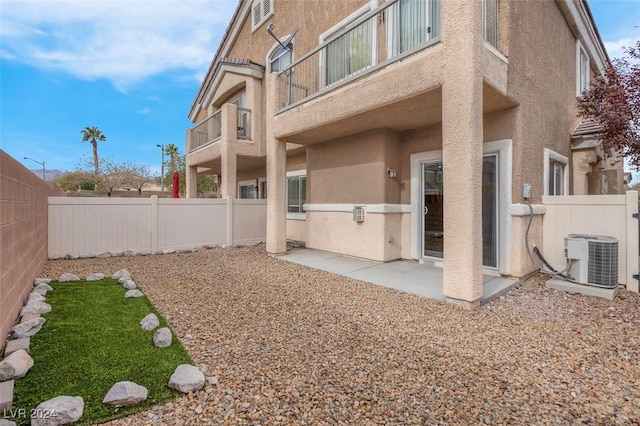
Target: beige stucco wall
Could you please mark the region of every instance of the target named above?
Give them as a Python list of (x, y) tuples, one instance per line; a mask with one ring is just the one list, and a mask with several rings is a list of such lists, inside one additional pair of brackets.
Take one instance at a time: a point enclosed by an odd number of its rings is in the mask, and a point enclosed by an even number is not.
[(289, 240), (305, 242), (306, 240), (306, 220), (286, 220), (286, 238)]
[[(401, 254), (403, 241), (401, 232), (402, 226), (402, 214), (366, 213), (364, 222), (355, 222), (351, 212), (337, 212), (316, 211), (307, 213), (307, 234), (306, 247), (380, 261), (387, 261), (399, 259)], [(327, 232), (328, 228), (332, 232)]]
[(570, 133), (578, 122), (576, 103), (576, 41), (555, 1), (510, 1), (511, 24), (517, 29), (509, 39), (509, 94), (518, 104), (514, 127), (513, 176), (513, 198), (515, 202), (522, 202), (522, 185), (529, 182), (532, 186), (533, 202), (539, 203), (543, 194), (543, 146), (567, 157), (571, 158)]
[(308, 162), (307, 169), (307, 176), (309, 189), (308, 202), (315, 204), (338, 203), (400, 203), (400, 182), (387, 176), (387, 167), (401, 169), (401, 164), (399, 150), (400, 138), (398, 133), (387, 129), (380, 129), (324, 143), (311, 145), (307, 149)]
[(301, 56), (310, 50), (317, 46), (320, 35), (365, 4), (368, 0), (324, 1), (305, 1), (273, 0), (274, 15), (262, 24), (256, 31), (252, 33), (252, 24), (250, 19), (246, 19), (232, 49), (227, 56), (237, 58), (247, 58), (257, 63), (266, 65), (266, 54), (275, 46), (276, 41), (265, 31), (270, 22), (275, 25), (274, 33), (280, 37), (286, 36), (295, 30), (299, 30), (294, 41), (294, 59)]
[[(571, 159), (569, 134), (576, 124), (576, 42), (557, 3), (552, 0), (535, 1), (500, 1), (500, 56), (477, 40), (479, 9), (471, 3), (442, 4), (443, 28), (442, 41), (423, 52), (391, 65), (302, 105), (270, 118), (270, 132), (284, 141), (308, 144), (306, 157), (288, 157), (285, 171), (307, 170), (308, 204), (410, 204), (415, 194), (411, 193), (411, 154), (442, 149), (446, 140), (453, 154), (445, 166), (449, 169), (448, 185), (456, 179), (458, 167), (469, 176), (458, 179), (457, 186), (477, 175), (477, 141), (486, 142), (509, 139), (513, 141), (511, 197), (513, 203), (522, 203), (522, 184), (532, 184), (534, 203), (540, 203), (543, 192), (544, 147)], [(352, 221), (350, 212), (308, 212), (305, 226), (308, 246), (354, 255), (388, 260), (394, 256), (410, 258), (411, 232), (411, 214), (369, 215), (366, 223), (359, 225)], [(245, 21), (233, 47), (225, 56), (247, 58), (266, 66), (266, 56), (276, 42), (265, 33), (268, 22), (274, 22), (277, 35), (283, 36), (301, 27), (295, 41), (294, 59), (317, 46), (319, 35), (367, 2), (363, 0), (336, 2), (275, 1), (274, 16), (252, 34), (250, 19)], [(533, 270), (523, 244), (523, 229), (526, 217), (500, 218), (512, 221), (512, 275), (521, 276)], [(468, 158), (463, 145), (461, 164), (454, 162), (457, 140), (476, 153)], [(266, 110), (266, 87), (263, 83), (260, 105), (249, 106), (256, 113)], [(530, 232), (532, 240), (541, 240), (541, 229), (535, 222)], [(341, 240), (322, 232), (329, 224)], [(387, 177), (387, 168), (395, 168), (397, 179)], [(230, 79), (226, 94), (238, 87)], [(302, 226), (287, 231), (287, 235), (299, 232)], [(240, 176), (248, 176), (259, 172), (247, 170)], [(443, 136), (443, 113), (448, 122)], [(389, 246), (388, 240), (398, 241), (397, 247)], [(455, 215), (466, 226), (465, 217)], [(355, 249), (353, 241), (365, 248)], [(460, 89), (462, 83), (468, 84), (467, 90)], [(469, 121), (477, 125), (467, 130)], [(457, 250), (449, 244), (449, 254)], [(447, 66), (456, 73), (445, 72)]]

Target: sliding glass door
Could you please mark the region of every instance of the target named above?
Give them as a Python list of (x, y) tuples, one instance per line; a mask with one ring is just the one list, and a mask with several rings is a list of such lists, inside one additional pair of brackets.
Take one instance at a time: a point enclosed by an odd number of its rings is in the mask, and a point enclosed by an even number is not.
[[(443, 258), (444, 248), (444, 216), (443, 212), (444, 200), (442, 162), (422, 163), (422, 199), (421, 212), (422, 218), (423, 256), (429, 258)], [(491, 268), (497, 268), (499, 251), (498, 242), (499, 221), (498, 216), (498, 158), (496, 154), (484, 156), (482, 170), (482, 236), (483, 266)]]

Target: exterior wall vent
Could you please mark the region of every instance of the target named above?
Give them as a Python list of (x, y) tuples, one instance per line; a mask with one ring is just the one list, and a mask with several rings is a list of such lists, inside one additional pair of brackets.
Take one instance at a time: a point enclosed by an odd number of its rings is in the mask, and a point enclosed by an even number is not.
[(355, 206), (353, 210), (353, 221), (360, 222), (364, 222), (365, 218), (365, 208), (363, 207), (359, 207)]

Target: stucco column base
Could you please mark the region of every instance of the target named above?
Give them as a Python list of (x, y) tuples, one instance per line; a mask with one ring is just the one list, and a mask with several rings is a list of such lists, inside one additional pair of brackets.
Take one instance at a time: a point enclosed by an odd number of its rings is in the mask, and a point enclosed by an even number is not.
[(442, 141), (443, 159), (442, 163), (444, 200), (443, 205), (443, 255), (444, 259), (443, 280), (443, 295), (449, 300), (459, 300), (471, 306), (481, 299), (483, 294), (482, 257), (482, 175), (483, 153), (483, 75), (476, 65), (482, 61), (483, 48), (482, 21), (482, 2), (475, 0), (457, 0), (450, 2), (442, 2), (442, 16), (443, 40), (446, 40), (447, 50), (444, 66), (445, 79), (442, 86)]
[(232, 198), (237, 198), (237, 155), (235, 150), (237, 121), (237, 107), (233, 104), (224, 104), (222, 107), (222, 128), (220, 144), (221, 162), (221, 181), (220, 190), (223, 198), (231, 197)]
[(266, 77), (267, 88), (266, 111), (266, 155), (267, 177), (267, 213), (266, 246), (267, 253), (271, 255), (278, 255), (286, 253), (286, 166), (287, 162), (286, 141), (279, 140), (273, 136), (273, 118), (275, 114), (277, 87), (277, 77), (275, 72)]
[(453, 298), (446, 297), (445, 299), (445, 303), (459, 306), (469, 310), (474, 310), (480, 307), (481, 303), (481, 300), (479, 299), (476, 300), (471, 302), (464, 300)]
[(186, 169), (186, 198), (197, 198), (197, 167), (187, 166)]

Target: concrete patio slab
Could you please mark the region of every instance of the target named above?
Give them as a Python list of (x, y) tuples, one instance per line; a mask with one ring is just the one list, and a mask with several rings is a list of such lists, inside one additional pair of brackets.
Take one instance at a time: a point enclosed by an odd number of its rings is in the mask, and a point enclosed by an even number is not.
[(616, 296), (618, 292), (618, 288), (604, 288), (580, 284), (567, 281), (557, 278), (552, 278), (546, 282), (545, 287), (554, 289), (571, 293), (576, 293), (588, 296), (600, 297), (609, 300), (613, 300)]
[[(334, 273), (367, 282), (391, 288), (444, 303), (446, 299), (442, 293), (443, 272), (442, 268), (433, 264), (408, 261), (379, 262), (309, 249), (294, 249), (277, 258), (287, 261)], [(519, 283), (516, 279), (497, 276), (484, 275), (483, 280), (483, 296), (481, 300), (481, 305), (501, 295)]]

